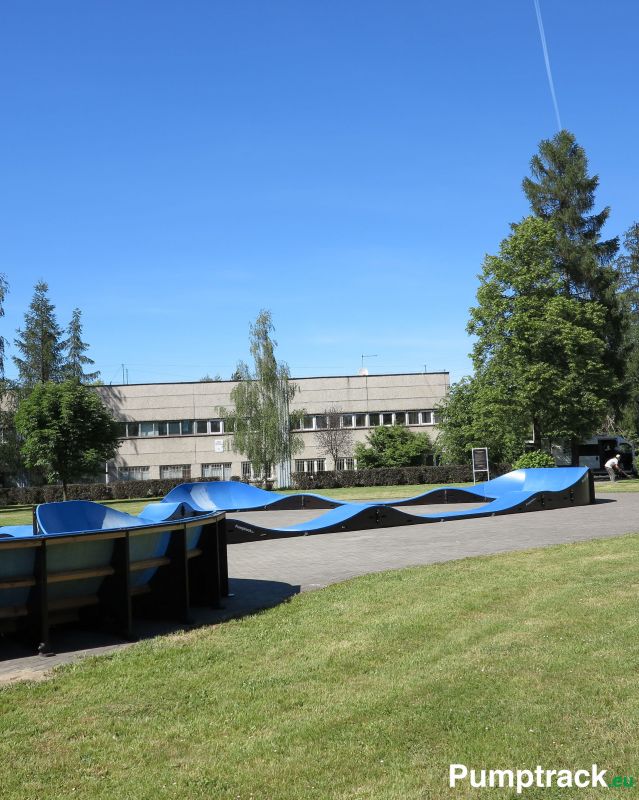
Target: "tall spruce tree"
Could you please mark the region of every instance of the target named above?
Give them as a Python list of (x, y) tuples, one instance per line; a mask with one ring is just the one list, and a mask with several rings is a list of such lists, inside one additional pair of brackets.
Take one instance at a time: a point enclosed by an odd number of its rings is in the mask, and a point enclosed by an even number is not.
[[(0, 317), (4, 317), (5, 313), (4, 308), (4, 302), (9, 289), (8, 283), (5, 275), (0, 273)], [(4, 336), (0, 336), (0, 380), (4, 378), (6, 344), (6, 340)]]
[(67, 337), (64, 343), (65, 353), (65, 361), (63, 369), (65, 378), (73, 378), (84, 384), (95, 382), (100, 375), (99, 371), (85, 373), (84, 369), (88, 365), (93, 365), (94, 361), (85, 354), (89, 346), (82, 339), (81, 309), (77, 308), (73, 310), (72, 318), (66, 331)]
[(623, 253), (616, 259), (620, 280), (620, 296), (629, 317), (628, 342), (629, 351), (626, 367), (626, 382), (628, 389), (621, 413), (618, 418), (618, 430), (630, 438), (639, 438), (639, 223), (635, 222), (627, 230), (623, 239)]
[(50, 381), (59, 381), (63, 379), (63, 352), (64, 346), (63, 331), (58, 325), (55, 314), (55, 307), (48, 298), (48, 284), (40, 280), (34, 287), (34, 295), (25, 317), (24, 329), (16, 331), (18, 335), (14, 342), (23, 357), (12, 356), (19, 373), (19, 383), (29, 387)]
[[(605, 344), (604, 359), (611, 372), (612, 379), (607, 392), (610, 409), (614, 413), (623, 405), (626, 391), (626, 361), (628, 354), (627, 326), (628, 320), (625, 308), (619, 297), (619, 276), (616, 269), (615, 258), (619, 248), (618, 238), (602, 239), (602, 231), (610, 212), (608, 206), (595, 213), (595, 193), (599, 183), (598, 176), (588, 174), (588, 162), (584, 149), (577, 143), (574, 135), (563, 129), (551, 139), (541, 141), (538, 153), (531, 160), (531, 176), (523, 179), (523, 189), (535, 215), (552, 223), (557, 233), (557, 244), (553, 262), (562, 282), (562, 291), (566, 296), (585, 301), (596, 301), (603, 307), (605, 314), (603, 334)], [(577, 442), (573, 441), (572, 448), (575, 463)]]
[(534, 155), (530, 162), (532, 177), (524, 177), (522, 186), (534, 214), (551, 222), (557, 231), (558, 237), (555, 264), (563, 280), (565, 294), (608, 304), (616, 289), (616, 275), (613, 262), (619, 247), (619, 238), (601, 240), (601, 233), (611, 210), (607, 207), (594, 214), (595, 193), (599, 183), (598, 176), (588, 175), (588, 162), (584, 149), (578, 145), (572, 133), (562, 130), (551, 139), (540, 141), (539, 153)]

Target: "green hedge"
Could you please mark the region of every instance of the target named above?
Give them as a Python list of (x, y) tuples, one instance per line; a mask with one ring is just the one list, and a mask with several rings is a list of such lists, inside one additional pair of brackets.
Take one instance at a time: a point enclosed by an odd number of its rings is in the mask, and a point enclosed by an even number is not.
[[(140, 499), (165, 496), (172, 488), (186, 482), (179, 479), (156, 479), (140, 481), (115, 481), (108, 484), (101, 483), (85, 484), (70, 484), (67, 488), (68, 499), (77, 500), (106, 501), (124, 499)], [(0, 488), (0, 507), (16, 505), (35, 505), (46, 502), (56, 502), (62, 500), (62, 487), (58, 485), (48, 485), (35, 487), (7, 488)], [(205, 480), (218, 480), (217, 477)]]
[[(450, 465), (448, 466), (423, 466), (396, 468), (383, 468), (349, 471), (335, 471), (311, 474), (307, 473), (292, 473), (293, 488), (305, 490), (412, 484), (443, 484), (473, 482), (472, 466), (468, 465)], [(491, 468), (491, 478), (511, 471), (511, 464), (493, 464)]]

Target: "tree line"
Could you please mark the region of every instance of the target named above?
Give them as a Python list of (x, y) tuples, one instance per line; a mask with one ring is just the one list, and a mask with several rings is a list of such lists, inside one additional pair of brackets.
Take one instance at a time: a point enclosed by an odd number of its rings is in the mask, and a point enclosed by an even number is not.
[[(75, 308), (66, 330), (58, 324), (54, 306), (48, 297), (48, 285), (42, 280), (35, 285), (33, 298), (25, 315), (23, 328), (17, 330), (14, 342), (18, 354), (11, 356), (19, 374), (15, 381), (5, 378), (6, 339), (0, 338), (1, 421), (0, 465), (3, 483), (26, 481), (27, 477), (39, 482), (62, 482), (64, 499), (70, 480), (91, 476), (104, 469), (104, 464), (116, 454), (118, 446), (117, 424), (99, 396), (90, 386), (98, 382), (99, 372), (89, 370), (95, 362), (87, 355), (88, 345), (83, 339), (81, 309)], [(5, 275), (0, 277), (0, 316), (4, 316), (4, 304), (9, 288)]]
[(589, 174), (586, 154), (571, 132), (563, 130), (552, 138), (541, 142), (521, 186), (530, 205), (530, 215), (513, 224), (496, 255), (486, 255), (479, 278), (476, 305), (471, 308), (467, 331), (476, 338), (471, 355), (474, 373), (454, 384), (442, 408), (438, 450), (448, 463), (468, 462), (472, 446), (488, 446), (495, 461), (515, 461), (531, 442), (534, 450), (550, 449), (552, 442), (568, 442), (573, 464), (578, 462), (578, 442), (600, 432), (616, 432), (636, 439), (639, 431), (639, 223), (632, 224), (623, 237), (603, 238), (611, 208), (594, 209), (599, 176)]

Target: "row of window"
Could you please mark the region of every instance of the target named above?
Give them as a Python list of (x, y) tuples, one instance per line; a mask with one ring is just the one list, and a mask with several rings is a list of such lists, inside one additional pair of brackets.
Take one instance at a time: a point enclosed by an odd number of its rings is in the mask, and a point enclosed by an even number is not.
[[(161, 465), (159, 468), (159, 475), (160, 479), (176, 479), (186, 481), (190, 481), (192, 476), (190, 463), (183, 465)], [(202, 464), (200, 477), (209, 479), (216, 478), (220, 480), (230, 480), (231, 476), (231, 463), (225, 463), (223, 464), (217, 463), (215, 464)], [(126, 481), (133, 480), (147, 480), (151, 479), (150, 466), (136, 466), (134, 467), (120, 467), (118, 470), (118, 479)]]
[[(200, 464), (200, 477), (207, 479), (230, 480), (232, 467), (231, 463)], [(159, 479), (172, 479), (188, 481), (192, 478), (191, 464), (183, 464), (179, 465), (160, 465), (159, 470)], [(144, 480), (151, 479), (150, 466), (132, 466), (118, 468), (118, 479), (123, 481)], [(325, 459), (295, 459), (295, 472), (315, 473), (326, 471)], [(246, 461), (241, 463), (241, 477), (247, 481), (261, 478), (253, 468), (251, 462)], [(357, 468), (356, 458), (338, 458), (335, 469), (351, 471)], [(266, 478), (272, 478), (271, 473)]]
[(398, 425), (431, 425), (439, 423), (439, 417), (433, 410), (426, 411), (390, 412), (359, 413), (343, 414), (333, 416), (323, 415), (306, 415), (298, 421), (294, 427), (295, 430), (321, 430), (331, 427), (354, 428), (361, 428)]
[(118, 422), (118, 434), (120, 438), (152, 437), (163, 436), (175, 436), (199, 434), (219, 434), (224, 432), (224, 422), (220, 419), (214, 420), (184, 420), (129, 422)]
[[(386, 412), (341, 414), (334, 418), (324, 414), (316, 415), (306, 415), (294, 425), (294, 430), (322, 430), (330, 427), (359, 428), (399, 425), (434, 425), (439, 421), (438, 416), (434, 411)], [(123, 422), (118, 422), (118, 434), (120, 438), (156, 437), (221, 434), (225, 432), (225, 422), (221, 419), (210, 419), (208, 420), (186, 420)], [(227, 423), (226, 432), (230, 431)]]

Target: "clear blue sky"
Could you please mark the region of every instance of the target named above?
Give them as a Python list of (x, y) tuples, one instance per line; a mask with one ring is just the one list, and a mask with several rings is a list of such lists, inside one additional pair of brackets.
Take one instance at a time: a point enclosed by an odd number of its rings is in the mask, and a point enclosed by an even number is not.
[[(454, 380), (470, 371), (465, 327), (484, 253), (496, 251), (509, 226), (528, 211), (520, 186), (538, 142), (557, 131), (532, 0), (384, 1), (215, 0), (7, 1), (0, 5), (0, 269), (11, 283), (1, 327), (11, 344), (39, 278), (47, 280), (60, 322), (66, 325), (75, 306), (82, 308), (85, 337), (105, 382), (119, 382), (126, 363), (130, 381), (196, 380), (207, 372), (228, 377), (238, 358), (247, 358), (249, 324), (263, 307), (273, 311), (280, 356), (296, 375), (357, 373), (364, 353), (371, 372), (449, 369)], [(637, 102), (639, 4), (625, 0), (540, 0), (562, 123), (577, 136), (600, 180), (598, 206), (611, 205), (610, 235), (621, 234), (639, 215), (639, 112)]]

